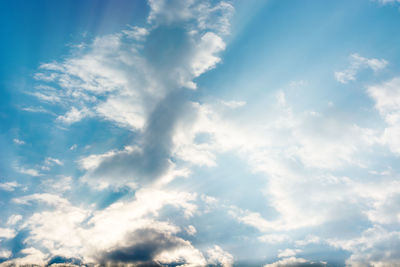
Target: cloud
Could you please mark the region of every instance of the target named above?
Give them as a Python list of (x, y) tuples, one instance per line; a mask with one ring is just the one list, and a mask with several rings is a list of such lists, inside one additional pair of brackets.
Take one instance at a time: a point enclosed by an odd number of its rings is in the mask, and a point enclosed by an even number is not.
[[(193, 217), (200, 214), (197, 201), (206, 202), (205, 214), (215, 205), (230, 215), (239, 226), (250, 230), (254, 235), (245, 237), (275, 248), (279, 261), (266, 266), (287, 266), (322, 265), (297, 256), (302, 251), (298, 248), (279, 250), (294, 245), (326, 244), (351, 252), (350, 262), (362, 262), (363, 255), (371, 262), (392, 262), (397, 258), (373, 253), (366, 244), (368, 234), (362, 232), (371, 224), (382, 225), (381, 238), (396, 245), (397, 233), (385, 229), (399, 222), (399, 193), (393, 175), (387, 178), (371, 176), (373, 144), (390, 143), (393, 151), (397, 151), (398, 122), (397, 79), (368, 88), (368, 92), (388, 126), (382, 138), (377, 137), (375, 130), (363, 128), (349, 115), (339, 116), (335, 107), (325, 110), (296, 110), (283, 89), (263, 108), (258, 109), (243, 101), (218, 101), (214, 104), (195, 100), (196, 78), (222, 63), (221, 54), (226, 48), (225, 38), (229, 31), (229, 19), (233, 12), (232, 4), (222, 1), (173, 1), (151, 0), (148, 24), (143, 27), (128, 26), (119, 32), (97, 37), (61, 60), (42, 64), (34, 78), (41, 84), (32, 95), (48, 105), (57, 106), (56, 123), (72, 124), (85, 119), (98, 119), (129, 131), (129, 136), (135, 136), (124, 147), (99, 149), (77, 159), (81, 177), (57, 176), (41, 180), (40, 188), (45, 192), (15, 197), (11, 204), (25, 205), (32, 213), (8, 217), (9, 224), (30, 233), (23, 241), (24, 248), (13, 263), (28, 263), (49, 264), (76, 259), (76, 263), (113, 264), (202, 266), (207, 264), (233, 266), (234, 258), (228, 246), (229, 252), (217, 245), (207, 248), (202, 244), (204, 229), (193, 222)], [(224, 153), (248, 164), (250, 174), (262, 177), (264, 185), (254, 189), (264, 198), (257, 205), (272, 209), (267, 215), (254, 207), (240, 208), (221, 204), (213, 199), (181, 190), (185, 188), (198, 189), (174, 181), (178, 177), (187, 177), (199, 167), (217, 167)], [(341, 84), (354, 80), (362, 69), (382, 70), (389, 63), (382, 59), (369, 59), (353, 53), (349, 68), (334, 74)], [(73, 185), (83, 186), (82, 181), (92, 189), (105, 190), (100, 194), (120, 194), (119, 188), (129, 188), (122, 198), (104, 207), (89, 196), (76, 197)], [(46, 157), (43, 169), (63, 165), (63, 160)], [(204, 187), (227, 189), (229, 184), (207, 184), (204, 178)], [(37, 170), (18, 168), (21, 173), (37, 176), (41, 175)], [(358, 230), (350, 237), (341, 229), (355, 226)], [(308, 85), (300, 80), (288, 84), (291, 89)], [(0, 188), (11, 191), (18, 185), (5, 182)], [(321, 236), (308, 236), (309, 232), (318, 229)], [(172, 211), (179, 215), (167, 218), (164, 214)], [(376, 248), (386, 247), (378, 241), (373, 241)], [(190, 240), (201, 240), (198, 249)], [(76, 151), (77, 144), (69, 148)], [(249, 184), (254, 182), (249, 174)], [(325, 226), (333, 231), (323, 231)]]
[(233, 256), (229, 253), (225, 251), (220, 247), (216, 245), (212, 248), (210, 248), (207, 250), (208, 258), (208, 262), (212, 264), (218, 265), (219, 264), (223, 267), (229, 267), (233, 266), (234, 260)]
[(0, 228), (0, 239), (8, 239), (13, 238), (16, 234), (15, 230), (14, 229), (6, 228)]
[(299, 266), (325, 266), (327, 265), (323, 262), (316, 263), (314, 262), (309, 261), (303, 258), (290, 257), (282, 259), (270, 264), (264, 265), (264, 267), (284, 267), (291, 266), (295, 267)]
[(79, 259), (86, 263), (110, 262), (115, 263), (179, 263), (184, 262), (191, 266), (198, 266), (206, 263), (202, 253), (189, 242), (175, 235), (182, 230), (171, 223), (157, 220), (160, 211), (166, 206), (173, 207), (183, 212), (184, 216), (191, 217), (197, 209), (193, 202), (197, 196), (188, 193), (150, 189), (141, 189), (135, 193), (135, 198), (128, 201), (119, 201), (102, 210), (74, 206), (67, 200), (56, 195), (46, 194), (35, 194), (15, 199), (14, 202), (18, 204), (28, 204), (34, 202), (48, 203), (47, 209), (43, 209), (26, 218), (21, 227), (29, 230), (29, 235), (24, 242), (29, 246), (41, 248), (41, 261), (47, 262), (56, 256)]
[(129, 181), (143, 184), (152, 182), (167, 172), (172, 166), (169, 159), (172, 148), (172, 137), (178, 117), (185, 113), (187, 103), (179, 91), (171, 94), (159, 103), (149, 118), (138, 147), (132, 148), (127, 148), (121, 151), (112, 151), (103, 155), (95, 156), (91, 156), (81, 161), (84, 166), (92, 166), (83, 178), (85, 181), (92, 180), (99, 180), (105, 182), (117, 181), (120, 180), (125, 182)]
[(216, 54), (221, 51), (225, 49), (225, 44), (222, 39), (222, 38), (215, 34), (211, 32), (206, 32), (201, 38), (195, 53), (193, 57), (193, 60), (191, 65), (192, 71), (195, 77), (196, 77), (209, 70), (215, 67), (218, 62), (220, 62), (220, 58)]
[[(225, 49), (225, 44), (221, 36), (229, 30), (229, 19), (234, 9), (229, 3), (221, 2), (173, 1), (168, 3), (163, 1), (149, 1), (150, 8), (149, 25), (143, 28), (129, 26), (126, 30), (113, 34), (98, 37), (83, 50), (67, 58), (62, 62), (55, 62), (42, 64), (35, 78), (43, 83), (50, 82), (59, 86), (54, 88), (44, 84), (36, 88), (35, 96), (44, 101), (48, 100), (51, 91), (53, 103), (58, 102), (65, 108), (72, 106), (66, 113), (58, 116), (58, 121), (70, 124), (87, 117), (99, 117), (133, 130), (140, 130), (145, 127), (148, 116), (153, 112), (158, 102), (166, 97), (171, 91), (182, 88), (197, 88), (192, 79), (213, 68), (220, 60), (218, 53)], [(169, 20), (183, 20), (182, 24), (170, 24)], [(202, 22), (192, 23), (197, 18)], [(57, 101), (53, 100), (56, 95)]]
[(21, 108), (23, 111), (37, 113), (48, 113), (54, 115), (53, 113), (40, 106), (38, 107), (27, 107)]
[(22, 145), (26, 143), (22, 140), (16, 138), (12, 140), (14, 141), (13, 142), (18, 145)]
[(284, 250), (280, 250), (278, 256), (279, 258), (288, 257), (292, 257), (296, 255), (297, 254), (303, 250), (297, 249), (286, 249)]
[(72, 151), (77, 149), (78, 145), (77, 144), (73, 144), (69, 149)]
[(200, 252), (191, 246), (189, 242), (183, 240), (168, 233), (160, 232), (155, 229), (141, 229), (135, 231), (127, 236), (127, 240), (131, 240), (128, 245), (121, 247), (114, 248), (110, 251), (104, 252), (98, 262), (107, 263), (133, 263), (147, 265), (155, 264), (156, 265), (175, 263), (186, 263), (186, 266), (202, 266), (206, 264), (206, 262)]
[(380, 141), (385, 144), (387, 144), (392, 152), (396, 153), (400, 153), (400, 143), (396, 137), (400, 134), (400, 127), (398, 126), (400, 122), (400, 77), (396, 77), (380, 84), (372, 85), (367, 88), (367, 92), (370, 97), (375, 101), (375, 107), (383, 118), (387, 124), (387, 126), (385, 129)]
[(148, 19), (151, 22), (155, 20), (161, 21), (163, 23), (170, 23), (178, 21), (184, 21), (192, 18), (191, 6), (194, 5), (195, 0), (186, 1), (176, 0), (168, 2), (164, 0), (149, 0), (148, 3), (150, 7), (150, 13)]
[[(98, 188), (103, 188), (115, 181), (118, 186), (124, 183), (147, 184), (166, 176), (173, 167), (172, 160), (174, 145), (173, 139), (177, 125), (182, 121), (187, 120), (193, 110), (189, 101), (187, 89), (197, 89), (193, 79), (212, 69), (221, 61), (219, 55), (226, 47), (223, 37), (229, 31), (229, 19), (233, 12), (232, 4), (219, 1), (176, 1), (149, 1), (150, 12), (148, 19), (149, 24), (142, 28), (129, 26), (121, 32), (97, 37), (84, 49), (68, 57), (63, 61), (42, 64), (35, 78), (44, 84), (36, 88), (40, 100), (42, 95), (56, 94), (60, 101), (60, 105), (66, 112), (57, 116), (57, 122), (71, 124), (86, 118), (99, 118), (136, 132), (138, 137), (133, 141), (132, 150), (115, 150), (99, 155), (93, 155), (81, 160), (83, 168), (87, 170), (82, 179), (93, 184), (98, 180)], [(96, 162), (96, 167), (86, 168), (89, 161)], [(52, 87), (45, 84), (50, 82)]]
[(50, 157), (46, 157), (48, 158), (45, 158), (44, 165), (40, 168), (43, 170), (50, 170), (51, 168), (52, 167), (56, 165), (61, 166), (63, 165), (63, 162), (61, 160), (54, 158)]
[(17, 266), (32, 265), (32, 264), (44, 266), (45, 264), (45, 260), (47, 256), (46, 254), (35, 248), (31, 247), (23, 249), (19, 252), (24, 256), (16, 258), (15, 258), (2, 263), (2, 265), (7, 266)]
[(339, 71), (334, 73), (335, 77), (338, 82), (346, 84), (350, 81), (354, 81), (358, 72), (363, 69), (368, 68), (372, 69), (375, 73), (376, 72), (386, 67), (388, 63), (386, 60), (382, 59), (371, 58), (371, 59), (363, 57), (357, 54), (351, 54), (350, 57), (350, 66), (346, 69), (343, 71)]
[(0, 189), (3, 190), (12, 192), (13, 191), (18, 187), (21, 185), (17, 183), (18, 182), (14, 182), (16, 181), (12, 182), (0, 183)]
[(185, 229), (188, 235), (194, 236), (197, 232), (196, 228), (192, 225), (190, 225)]
[(388, 123), (396, 123), (398, 118), (397, 115), (400, 111), (400, 77), (396, 77), (380, 84), (370, 86), (366, 89), (369, 95), (375, 102), (375, 106), (378, 111), (382, 114)]
[(7, 223), (9, 225), (14, 225), (19, 222), (22, 218), (22, 216), (18, 214), (13, 214), (15, 215), (12, 215), (8, 218)]
[(68, 176), (59, 176), (56, 178), (44, 180), (42, 181), (42, 185), (50, 192), (57, 192), (62, 193), (68, 191), (72, 189), (72, 184), (73, 180), (72, 177)]
[(346, 265), (359, 266), (365, 266), (369, 265), (376, 266), (394, 266), (399, 262), (400, 258), (398, 252), (400, 245), (400, 233), (396, 231), (388, 231), (378, 225), (374, 225), (374, 226), (364, 231), (360, 237), (349, 240), (334, 239), (329, 241), (333, 246), (345, 249), (352, 253), (350, 257), (346, 262)]
[[(313, 112), (294, 113), (283, 91), (277, 97), (276, 107), (258, 113), (265, 115), (265, 120), (249, 120), (239, 122), (236, 118), (230, 117), (229, 113), (210, 104), (193, 103), (193, 112), (192, 119), (179, 123), (174, 135), (174, 156), (197, 166), (215, 166), (218, 154), (226, 152), (233, 153), (248, 163), (252, 171), (266, 175), (266, 186), (261, 189), (265, 197), (265, 203), (276, 212), (275, 216), (266, 218), (260, 213), (249, 210), (229, 209), (230, 214), (240, 222), (253, 227), (261, 232), (260, 241), (278, 244), (292, 241), (287, 232), (318, 227), (330, 227), (332, 223), (339, 227), (343, 221), (343, 228), (350, 227), (347, 220), (368, 220), (368, 214), (374, 210), (375, 200), (362, 193), (361, 184), (356, 178), (342, 175), (336, 172), (355, 168), (363, 173), (368, 169), (360, 154), (369, 155), (373, 137), (369, 130), (359, 127), (350, 120), (343, 120), (330, 112), (320, 112), (317, 117)], [(278, 232), (282, 233), (280, 237), (270, 236)]]
[(30, 168), (31, 169), (27, 169), (23, 167), (17, 166), (16, 165), (16, 170), (20, 173), (32, 176), (37, 177), (42, 175), (38, 170)]
[(148, 21), (158, 24), (170, 24), (186, 22), (192, 30), (211, 30), (223, 35), (229, 33), (230, 23), (230, 19), (234, 11), (232, 4), (227, 1), (219, 1), (215, 2), (209, 1), (200, 1), (188, 0), (190, 1), (178, 0), (169, 1), (161, 0), (149, 0), (150, 12), (148, 19)]
[(7, 250), (0, 250), (0, 259), (8, 258), (11, 257), (12, 253), (11, 251)]
[(81, 120), (86, 117), (88, 117), (92, 114), (91, 113), (86, 107), (80, 110), (76, 109), (78, 108), (72, 107), (70, 111), (68, 111), (65, 115), (61, 115), (57, 117), (57, 120), (61, 121), (67, 124), (69, 124), (80, 121)]
[(69, 201), (57, 195), (48, 193), (38, 193), (34, 194), (21, 197), (15, 198), (12, 201), (15, 203), (20, 204), (29, 205), (33, 202), (38, 201), (36, 202), (40, 202), (53, 206), (65, 206), (69, 204)]
[(53, 164), (61, 166), (63, 165), (63, 162), (60, 160), (55, 158), (49, 157), (48, 156), (45, 160), (45, 164), (48, 165), (55, 165)]

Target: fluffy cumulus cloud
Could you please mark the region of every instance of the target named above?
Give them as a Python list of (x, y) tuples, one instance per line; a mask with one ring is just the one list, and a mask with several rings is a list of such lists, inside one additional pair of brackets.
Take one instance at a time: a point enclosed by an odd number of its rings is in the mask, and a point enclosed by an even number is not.
[[(13, 200), (20, 205), (30, 205), (36, 202), (46, 203), (50, 207), (44, 211), (36, 212), (24, 221), (22, 227), (29, 230), (30, 234), (25, 242), (34, 248), (41, 248), (30, 251), (25, 257), (8, 261), (6, 264), (10, 263), (29, 262), (33, 264), (39, 264), (50, 261), (56, 256), (61, 256), (65, 258), (77, 258), (83, 262), (118, 263), (136, 263), (147, 264), (151, 262), (155, 264), (168, 263), (185, 263), (189, 266), (205, 265), (206, 261), (202, 253), (192, 246), (190, 242), (176, 236), (182, 229), (166, 221), (157, 220), (160, 211), (167, 205), (182, 210), (186, 217), (192, 216), (197, 207), (193, 202), (197, 196), (179, 192), (170, 192), (152, 189), (144, 189), (137, 192), (133, 200), (116, 202), (104, 210), (95, 210), (89, 207), (79, 207), (72, 204), (66, 199), (52, 194), (35, 194)], [(12, 238), (16, 233), (10, 229), (3, 229), (1, 233), (3, 238)], [(15, 217), (9, 219), (14, 221), (19, 218)], [(110, 228), (110, 225), (117, 225), (119, 226)]]
[(216, 245), (212, 248), (208, 249), (207, 252), (209, 260), (208, 259), (209, 263), (214, 264), (220, 264), (224, 267), (231, 267), (234, 261), (233, 256), (229, 253), (225, 251), (220, 247)]

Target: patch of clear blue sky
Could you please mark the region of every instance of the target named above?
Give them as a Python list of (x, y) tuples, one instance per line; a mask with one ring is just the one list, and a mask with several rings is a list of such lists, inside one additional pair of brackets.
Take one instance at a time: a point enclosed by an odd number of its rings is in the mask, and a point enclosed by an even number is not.
[[(400, 17), (399, 11), (391, 6), (381, 6), (377, 2), (364, 0), (346, 1), (323, 1), (309, 0), (299, 1), (281, 0), (279, 1), (268, 1), (263, 5), (258, 5), (257, 9), (241, 16), (236, 16), (233, 23), (233, 36), (222, 57), (224, 62), (214, 70), (209, 72), (198, 78), (199, 84), (205, 88), (200, 92), (206, 96), (212, 94), (220, 96), (254, 101), (258, 99), (263, 102), (265, 96), (279, 89), (285, 89), (291, 81), (303, 80), (308, 81), (307, 92), (301, 97), (296, 96), (296, 104), (302, 107), (311, 105), (315, 106), (326, 105), (328, 101), (339, 102), (345, 110), (357, 104), (368, 101), (365, 97), (360, 98), (360, 90), (348, 90), (360, 88), (362, 84), (351, 84), (344, 86), (339, 85), (333, 76), (334, 71), (345, 69), (349, 63), (348, 58), (350, 54), (357, 53), (366, 57), (387, 58), (390, 62), (391, 71), (398, 72), (399, 52), (394, 48), (400, 46)], [(374, 80), (374, 76), (370, 74), (368, 81)], [(241, 28), (240, 32), (235, 32), (235, 28)], [(242, 21), (246, 22), (246, 26), (240, 25)], [(238, 2), (239, 6), (244, 3)]]

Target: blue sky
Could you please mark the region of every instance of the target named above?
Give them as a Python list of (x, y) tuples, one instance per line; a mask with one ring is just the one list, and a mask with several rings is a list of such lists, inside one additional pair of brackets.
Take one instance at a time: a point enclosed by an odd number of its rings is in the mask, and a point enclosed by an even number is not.
[(274, 0), (266, 1), (175, 0), (117, 1), (16, 1), (0, 1), (0, 53), (2, 61), (0, 71), (0, 266), (32, 264), (132, 264), (138, 266), (398, 266), (400, 261), (400, 141), (400, 4), (399, 0), (305, 1)]

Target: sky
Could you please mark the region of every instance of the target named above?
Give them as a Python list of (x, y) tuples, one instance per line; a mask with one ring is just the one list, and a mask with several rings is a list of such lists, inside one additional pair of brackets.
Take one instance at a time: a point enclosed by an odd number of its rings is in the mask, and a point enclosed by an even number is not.
[(400, 266), (400, 0), (394, 0), (262, 0), (258, 1), (220, 0), (88, 0), (80, 1), (58, 0), (0, 0), (0, 266), (18, 266), (30, 264), (53, 266), (92, 266), (117, 265), (144, 266), (265, 266)]

